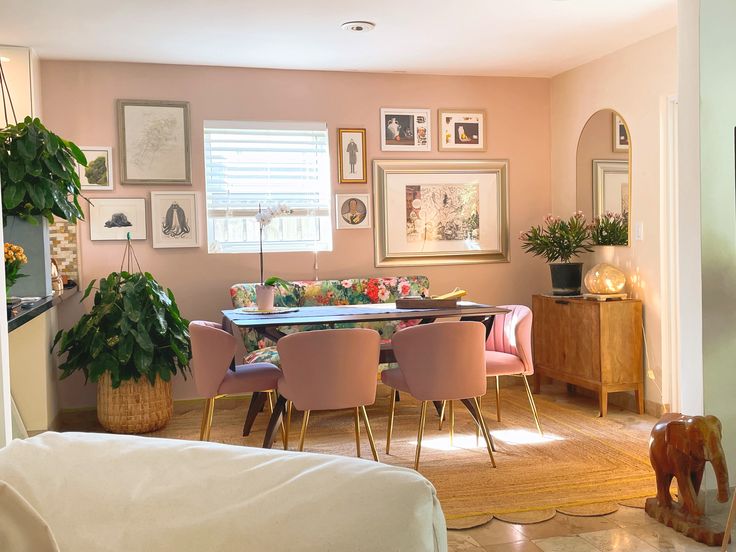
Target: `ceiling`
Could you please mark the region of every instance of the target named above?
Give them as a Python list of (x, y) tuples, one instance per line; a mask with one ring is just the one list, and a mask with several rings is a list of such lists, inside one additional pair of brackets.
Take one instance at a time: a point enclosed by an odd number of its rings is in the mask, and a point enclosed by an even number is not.
[[(0, 0), (0, 43), (33, 47), (42, 59), (104, 60), (186, 64), (324, 70), (550, 77), (675, 26), (677, 0), (237, 0)], [(375, 31), (359, 34), (342, 30), (339, 24), (356, 18), (376, 22)]]

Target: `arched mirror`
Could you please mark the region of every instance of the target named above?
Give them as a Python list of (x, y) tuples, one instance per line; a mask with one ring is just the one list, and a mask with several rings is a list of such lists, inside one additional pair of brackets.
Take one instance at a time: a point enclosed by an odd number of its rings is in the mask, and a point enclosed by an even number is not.
[(582, 130), (577, 149), (576, 186), (576, 199), (577, 209), (585, 214), (587, 221), (595, 220), (602, 221), (599, 227), (602, 231), (601, 245), (628, 245), (630, 238), (630, 203), (631, 197), (630, 136), (628, 127), (623, 117), (614, 110), (604, 108), (591, 116)]

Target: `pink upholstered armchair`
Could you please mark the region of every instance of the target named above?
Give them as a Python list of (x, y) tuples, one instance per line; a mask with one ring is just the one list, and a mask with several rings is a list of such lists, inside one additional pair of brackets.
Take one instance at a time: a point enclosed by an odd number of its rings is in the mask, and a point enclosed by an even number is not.
[(500, 407), (500, 387), (499, 380), (500, 376), (517, 376), (523, 379), (535, 423), (540, 435), (542, 432), (537, 410), (527, 377), (533, 375), (534, 371), (531, 342), (532, 336), (532, 312), (528, 307), (521, 305), (504, 305), (500, 307), (510, 310), (508, 314), (496, 315), (491, 332), (486, 342), (486, 373), (487, 377), (495, 376), (496, 390), (497, 420), (501, 420)]

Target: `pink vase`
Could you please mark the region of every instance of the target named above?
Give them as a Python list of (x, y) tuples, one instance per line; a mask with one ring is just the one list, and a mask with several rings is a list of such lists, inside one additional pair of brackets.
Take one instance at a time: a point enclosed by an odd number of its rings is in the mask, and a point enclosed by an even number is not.
[(274, 309), (275, 287), (259, 284), (255, 285), (256, 299), (256, 304), (259, 311), (270, 311)]

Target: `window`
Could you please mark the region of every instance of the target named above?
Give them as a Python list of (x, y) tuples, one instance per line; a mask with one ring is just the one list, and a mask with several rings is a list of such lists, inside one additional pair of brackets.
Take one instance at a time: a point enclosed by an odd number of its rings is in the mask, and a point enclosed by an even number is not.
[(255, 216), (259, 209), (284, 203), (290, 208), (291, 214), (274, 218), (264, 230), (263, 240), (264, 251), (295, 251), (332, 250), (330, 214), (330, 169), (327, 131), (325, 123), (205, 121), (204, 135), (208, 238), (210, 253), (237, 253), (259, 251), (259, 229)]

